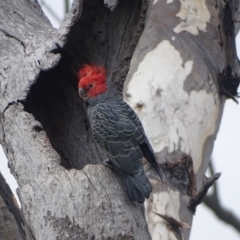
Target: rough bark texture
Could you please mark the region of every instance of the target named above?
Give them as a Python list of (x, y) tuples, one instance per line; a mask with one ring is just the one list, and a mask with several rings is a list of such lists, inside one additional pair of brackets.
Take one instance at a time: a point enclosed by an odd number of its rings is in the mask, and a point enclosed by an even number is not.
[[(108, 77), (121, 90), (128, 70), (132, 54), (142, 31), (147, 13), (149, 4), (149, 0), (122, 0), (113, 2), (96, 0), (75, 1), (61, 26), (58, 30), (52, 28), (36, 1), (20, 0), (0, 1), (0, 47), (0, 141), (8, 159), (10, 168), (19, 185), (18, 193), (22, 206), (21, 211), (32, 234), (28, 239), (34, 238), (39, 240), (66, 239), (150, 239), (142, 205), (130, 202), (127, 197), (122, 181), (112, 171), (101, 165), (85, 165), (89, 163), (95, 164), (101, 162), (106, 157), (96, 144), (92, 140), (83, 104), (77, 95), (77, 70), (83, 63), (92, 62), (106, 66), (108, 70)], [(18, 221), (15, 227), (20, 228)]]
[[(194, 199), (199, 199), (199, 192), (205, 192), (204, 177), (212, 151), (215, 138), (218, 131), (226, 97), (235, 99), (239, 82), (239, 66), (236, 54), (235, 39), (236, 30), (234, 22), (239, 12), (239, 0), (225, 1), (185, 0), (175, 1), (171, 0), (165, 1), (156, 0), (153, 5), (146, 27), (142, 35), (133, 57), (129, 74), (125, 87), (125, 98), (136, 111), (142, 122), (160, 163), (165, 170), (165, 182), (168, 187), (160, 185), (152, 171), (148, 171), (155, 187), (154, 192), (146, 204), (146, 213), (151, 234), (153, 239), (189, 239), (190, 229), (182, 230), (181, 223), (186, 223), (191, 226), (193, 214), (188, 205), (195, 206), (200, 200), (194, 203)], [(170, 219), (175, 221), (166, 221)], [(180, 224), (172, 224), (176, 222)]]
[(9, 187), (1, 173), (0, 174), (0, 239), (3, 240), (7, 239), (8, 240), (18, 240), (33, 239), (33, 237), (29, 228), (20, 210), (16, 200)]

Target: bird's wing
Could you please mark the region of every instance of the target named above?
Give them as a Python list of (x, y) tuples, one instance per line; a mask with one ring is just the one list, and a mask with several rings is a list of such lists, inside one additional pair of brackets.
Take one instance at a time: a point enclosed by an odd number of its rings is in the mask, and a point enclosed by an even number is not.
[[(138, 126), (139, 130), (140, 130), (143, 136), (143, 140), (139, 145), (144, 156), (149, 162), (156, 171), (158, 174), (161, 180), (163, 181), (163, 174), (157, 162), (154, 152), (150, 143), (146, 135), (143, 127), (141, 122), (136, 114), (130, 106), (125, 102), (119, 102), (119, 103), (115, 105), (120, 105), (120, 109), (122, 109), (122, 114), (126, 117), (127, 117), (132, 121), (134, 125)], [(114, 107), (118, 110), (117, 106)]]
[(138, 144), (144, 143), (144, 137), (141, 130), (139, 126), (134, 124), (118, 103), (114, 104), (98, 104), (95, 108), (91, 115), (91, 120), (90, 120), (92, 128), (93, 136), (100, 145), (105, 149), (114, 165), (115, 165), (121, 169), (127, 174), (134, 175), (138, 173), (142, 167), (141, 162), (143, 154)]

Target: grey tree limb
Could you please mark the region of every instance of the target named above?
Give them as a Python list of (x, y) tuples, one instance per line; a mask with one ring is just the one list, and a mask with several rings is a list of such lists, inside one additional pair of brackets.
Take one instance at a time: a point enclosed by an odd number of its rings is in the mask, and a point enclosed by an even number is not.
[[(60, 23), (61, 21), (60, 17), (56, 14), (52, 8), (44, 1), (43, 0), (40, 2), (42, 7), (43, 5), (46, 9), (56, 21)], [(65, 10), (67, 14), (67, 11), (66, 11), (68, 8), (67, 9), (68, 5), (66, 5), (68, 1), (66, 0), (64, 4), (65, 4)]]
[[(222, 205), (219, 199), (218, 191), (218, 187), (216, 181), (213, 185), (213, 191), (210, 195), (206, 195), (203, 200), (203, 202), (210, 210), (214, 212), (217, 217), (224, 222), (232, 226), (233, 227), (240, 233), (240, 220), (234, 213), (223, 206)], [(209, 165), (209, 168), (212, 176), (214, 176), (215, 171), (212, 163), (212, 158)]]
[(235, 228), (238, 232), (239, 234), (240, 232), (240, 221), (238, 217), (231, 211), (222, 206), (223, 205), (219, 202), (219, 198), (212, 195), (208, 196), (207, 194), (204, 199), (204, 203), (209, 209), (215, 213), (215, 214), (219, 219)]

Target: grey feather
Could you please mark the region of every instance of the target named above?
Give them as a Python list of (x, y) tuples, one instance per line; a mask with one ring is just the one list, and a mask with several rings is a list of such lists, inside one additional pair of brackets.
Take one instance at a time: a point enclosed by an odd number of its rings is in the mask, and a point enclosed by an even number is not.
[(110, 95), (110, 98), (104, 96), (97, 101), (91, 102), (91, 98), (89, 101), (88, 115), (91, 126), (93, 137), (106, 152), (116, 171), (123, 176), (126, 185), (129, 198), (142, 203), (149, 195), (152, 190), (151, 185), (144, 172), (141, 160), (145, 157), (154, 168), (162, 180), (162, 173), (160, 168), (157, 163), (153, 150), (147, 138), (140, 120), (130, 106), (120, 98), (118, 97)]
[[(141, 160), (145, 157), (149, 161), (162, 180), (162, 172), (157, 162), (152, 148), (147, 138), (142, 125), (138, 117), (131, 107), (125, 102), (123, 100), (120, 94), (115, 90), (110, 81), (107, 81), (107, 90), (94, 97), (89, 94), (90, 97), (84, 98), (91, 127), (93, 137), (105, 151), (109, 157), (115, 171), (123, 177), (130, 200), (137, 201), (142, 203), (145, 199), (149, 197), (152, 187), (144, 172)], [(98, 81), (97, 74), (94, 83), (90, 86), (95, 86), (95, 91), (97, 88)], [(93, 94), (93, 88), (85, 88), (84, 91), (86, 94), (91, 91)], [(103, 84), (101, 81), (99, 84)]]

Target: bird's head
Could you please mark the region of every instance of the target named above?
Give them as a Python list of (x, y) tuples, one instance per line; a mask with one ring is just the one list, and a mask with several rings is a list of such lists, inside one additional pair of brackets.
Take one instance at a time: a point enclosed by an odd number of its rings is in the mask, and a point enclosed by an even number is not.
[(99, 95), (107, 91), (106, 72), (105, 68), (101, 66), (93, 65), (85, 65), (80, 69), (79, 73), (78, 77), (79, 77), (78, 89), (80, 97), (85, 101), (91, 98), (97, 97)]

